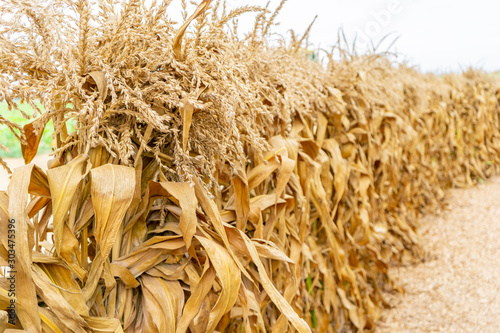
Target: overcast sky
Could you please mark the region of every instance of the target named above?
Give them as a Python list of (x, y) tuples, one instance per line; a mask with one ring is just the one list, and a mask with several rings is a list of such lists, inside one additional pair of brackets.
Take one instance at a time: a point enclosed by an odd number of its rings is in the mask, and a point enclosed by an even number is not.
[[(471, 66), (491, 71), (500, 70), (500, 1), (490, 0), (467, 1), (463, 0), (299, 0), (288, 0), (278, 18), (281, 25), (274, 30), (285, 34), (290, 28), (302, 33), (317, 13), (318, 18), (311, 32), (310, 41), (325, 48), (336, 42), (338, 29), (342, 26), (348, 39), (352, 41), (357, 32), (360, 44), (364, 44), (365, 40), (371, 39), (377, 42), (386, 35), (391, 33), (389, 40), (399, 37), (393, 49), (401, 54), (401, 60), (408, 60), (410, 64), (418, 66), (425, 71), (456, 71)], [(229, 5), (234, 7), (247, 4), (265, 5), (268, 0), (227, 0)], [(254, 14), (246, 14), (240, 21), (240, 30), (249, 29), (253, 26)], [(271, 0), (271, 10), (279, 4), (279, 0)]]

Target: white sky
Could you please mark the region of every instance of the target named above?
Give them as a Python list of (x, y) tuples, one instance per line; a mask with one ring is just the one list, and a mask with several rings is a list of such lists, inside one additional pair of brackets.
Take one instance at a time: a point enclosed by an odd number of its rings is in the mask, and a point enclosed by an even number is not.
[[(290, 28), (302, 34), (317, 13), (319, 17), (312, 29), (310, 41), (324, 48), (331, 46), (337, 39), (338, 29), (342, 26), (349, 41), (353, 41), (357, 31), (362, 43), (363, 35), (371, 37), (376, 43), (388, 33), (393, 33), (388, 41), (398, 37), (394, 50), (401, 54), (400, 60), (408, 60), (410, 64), (415, 65), (424, 71), (442, 72), (447, 71), (458, 71), (471, 66), (490, 71), (500, 70), (500, 1), (490, 0), (467, 1), (463, 0), (324, 0), (289, 0), (276, 20), (282, 23), (274, 31), (285, 34)], [(228, 5), (234, 7), (249, 4), (265, 6), (268, 0), (227, 0)], [(253, 26), (254, 14), (247, 14), (240, 18), (240, 30), (248, 30)], [(272, 10), (279, 4), (279, 0), (271, 0), (270, 6)], [(384, 46), (389, 46), (390, 42)]]

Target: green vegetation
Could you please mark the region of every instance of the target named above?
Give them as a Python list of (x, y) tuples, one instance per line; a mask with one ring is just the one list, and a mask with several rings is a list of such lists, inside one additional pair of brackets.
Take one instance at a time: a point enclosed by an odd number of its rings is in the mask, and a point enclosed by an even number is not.
[[(0, 149), (0, 157), (9, 157), (13, 158), (22, 157), (21, 146), (18, 140), (12, 132), (8, 128), (6, 125), (0, 124), (0, 143), (9, 148), (9, 153)], [(0, 105), (0, 115), (12, 122), (22, 125), (28, 124), (31, 120), (25, 119), (19, 110), (14, 110), (8, 111), (7, 103), (3, 102)], [(54, 131), (52, 119), (50, 120), (46, 126), (39, 146), (38, 153), (47, 153), (51, 151), (51, 147), (52, 135)], [(29, 115), (32, 115), (33, 111), (32, 107), (26, 104), (21, 104), (21, 109)], [(68, 130), (72, 131), (75, 127), (70, 123)], [(43, 106), (38, 103), (38, 107), (43, 110)]]

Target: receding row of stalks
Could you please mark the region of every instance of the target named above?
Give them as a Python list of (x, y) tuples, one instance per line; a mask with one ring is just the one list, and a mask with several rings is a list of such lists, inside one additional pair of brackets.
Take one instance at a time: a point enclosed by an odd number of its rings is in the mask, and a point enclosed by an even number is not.
[[(323, 66), (308, 59), (303, 47), (306, 37), (294, 36), (286, 43), (269, 35), (277, 12), (251, 6), (228, 10), (223, 3), (204, 0), (189, 17), (184, 3), (183, 25), (178, 28), (168, 17), (168, 1), (146, 8), (142, 1), (126, 1), (121, 7), (108, 0), (92, 5), (85, 1), (3, 1), (0, 5), (0, 98), (16, 109), (19, 102), (32, 104), (34, 120), (22, 128), (20, 139), (26, 164), (35, 156), (43, 127), (53, 119), (55, 151), (47, 173), (32, 164), (14, 170), (6, 192), (0, 192), (0, 267), (15, 261), (15, 298), (9, 280), (0, 279), (0, 309), (5, 310), (15, 301), (16, 328), (31, 332), (307, 332), (372, 331), (386, 302), (382, 292), (393, 287), (387, 272), (391, 263), (421, 256), (416, 230), (418, 214), (440, 206), (445, 188), (468, 185), (485, 179), (500, 170), (500, 80), (476, 70), (457, 75), (426, 75), (377, 55), (325, 59)], [(255, 28), (244, 36), (237, 33), (237, 16), (249, 11), (257, 12)], [(2, 313), (0, 330), (13, 327)], [(68, 134), (66, 122), (73, 121), (76, 131)], [(15, 244), (9, 238), (11, 225), (15, 225)], [(18, 128), (0, 115), (0, 122)]]

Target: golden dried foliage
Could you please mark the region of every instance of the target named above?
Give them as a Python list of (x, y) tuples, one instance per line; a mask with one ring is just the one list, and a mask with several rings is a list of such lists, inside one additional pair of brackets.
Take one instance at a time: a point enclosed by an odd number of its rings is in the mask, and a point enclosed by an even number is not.
[[(224, 4), (203, 0), (178, 29), (168, 17), (168, 0), (147, 9), (142, 1), (129, 0), (120, 7), (113, 1), (37, 1), (6, 0), (0, 4), (0, 98), (16, 109), (18, 100), (33, 105), (36, 118), (25, 130), (23, 155), (28, 164), (36, 153), (40, 131), (51, 118), (56, 129), (56, 149), (47, 174), (32, 164), (15, 170), (7, 192), (0, 192), (0, 263), (6, 263), (11, 248), (7, 238), (8, 219), (16, 220), (17, 315), (20, 329), (35, 332), (260, 332), (372, 330), (385, 303), (381, 290), (392, 287), (388, 275), (389, 263), (420, 257), (416, 219), (421, 212), (439, 207), (446, 187), (470, 185), (499, 171), (500, 80), (476, 71), (444, 76), (425, 75), (376, 55), (331, 60), (324, 66), (309, 60), (301, 49), (302, 37), (289, 44), (269, 42), (269, 31), (284, 0), (273, 13), (253, 6), (226, 11)], [(241, 39), (231, 22), (245, 12), (258, 12), (254, 31)], [(0, 311), (10, 303), (5, 280), (0, 280)], [(76, 132), (67, 133), (66, 121), (76, 121)], [(35, 106), (38, 100), (44, 105), (44, 113)], [(0, 115), (0, 122), (17, 128)]]

